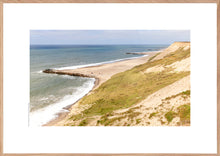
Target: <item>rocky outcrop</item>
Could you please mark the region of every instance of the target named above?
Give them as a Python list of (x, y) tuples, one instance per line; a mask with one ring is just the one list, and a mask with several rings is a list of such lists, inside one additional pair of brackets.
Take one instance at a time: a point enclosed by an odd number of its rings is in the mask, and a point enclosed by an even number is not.
[(142, 55), (147, 53), (141, 52), (127, 52), (126, 54), (138, 55)]
[(46, 69), (42, 72), (47, 73), (55, 73), (55, 70), (53, 69)]

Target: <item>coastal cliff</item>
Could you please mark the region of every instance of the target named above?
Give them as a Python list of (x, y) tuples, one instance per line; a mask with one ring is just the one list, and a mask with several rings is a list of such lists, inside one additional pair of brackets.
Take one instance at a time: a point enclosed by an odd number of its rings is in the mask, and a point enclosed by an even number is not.
[(45, 73), (65, 74), (74, 76), (93, 77), (99, 80), (99, 82), (93, 90), (88, 95), (84, 97), (71, 107), (69, 114), (64, 117), (61, 121), (52, 124), (52, 125), (63, 126), (181, 126), (179, 125), (186, 126), (190, 125), (190, 42), (175, 42), (166, 49), (157, 53), (153, 53), (147, 57), (135, 61), (131, 60), (105, 65), (72, 70), (63, 70), (59, 71), (55, 70), (44, 70)]

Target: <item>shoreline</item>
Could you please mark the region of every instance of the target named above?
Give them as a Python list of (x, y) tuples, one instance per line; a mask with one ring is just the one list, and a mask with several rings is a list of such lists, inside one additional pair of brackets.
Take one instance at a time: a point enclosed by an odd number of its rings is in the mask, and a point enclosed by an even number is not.
[(99, 78), (95, 78), (95, 80), (93, 88), (86, 94), (81, 98), (79, 99), (75, 102), (74, 103), (67, 106), (63, 107), (63, 109), (69, 111), (67, 112), (60, 112), (56, 113), (57, 117), (56, 117), (45, 124), (41, 125), (44, 126), (52, 126), (60, 121), (62, 121), (70, 112), (73, 105), (75, 104), (84, 97), (91, 93), (99, 83)]
[[(74, 69), (54, 70), (45, 70), (44, 73), (55, 74), (63, 75), (78, 76), (82, 77), (95, 78), (95, 80), (93, 88), (87, 94), (82, 97), (84, 97), (91, 93), (96, 89), (103, 83), (107, 81), (109, 79), (114, 75), (118, 73), (123, 72), (132, 68), (138, 65), (146, 63), (148, 60), (150, 58), (158, 53), (162, 52), (165, 49), (157, 51), (149, 52), (142, 52), (141, 55), (145, 54), (146, 56), (131, 59), (119, 61), (111, 63), (98, 65), (85, 67)], [(50, 121), (43, 125), (41, 126), (54, 126), (58, 123), (66, 118), (71, 111), (73, 106), (78, 103), (78, 102), (81, 98), (74, 103), (62, 108), (68, 110), (68, 112), (59, 112), (55, 115), (59, 115), (58, 116)]]
[[(129, 57), (120, 59), (112, 60), (102, 62), (87, 64), (81, 65), (69, 66), (65, 67), (51, 68), (54, 70), (72, 70), (82, 68), (84, 68), (98, 66), (106, 64), (109, 64), (123, 61), (130, 60), (138, 58), (143, 57), (146, 55), (147, 55), (148, 52), (139, 52), (141, 53), (136, 53), (134, 57)], [(131, 53), (126, 53), (128, 55), (132, 55), (130, 54), (134, 55)], [(139, 57), (136, 55), (142, 55), (144, 56), (139, 56)], [(155, 51), (150, 51), (153, 52), (157, 52)], [(162, 50), (157, 50), (160, 51)]]

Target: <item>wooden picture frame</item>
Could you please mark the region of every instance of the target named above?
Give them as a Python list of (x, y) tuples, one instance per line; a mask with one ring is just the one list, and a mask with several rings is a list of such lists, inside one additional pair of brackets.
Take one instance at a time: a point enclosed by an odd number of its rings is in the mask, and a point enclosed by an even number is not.
[(162, 154), (151, 154), (147, 153), (139, 154), (130, 154), (126, 153), (122, 154), (82, 154), (84, 153), (78, 154), (30, 154), (4, 154), (3, 151), (3, 137), (4, 139), (3, 130), (3, 78), (3, 60), (3, 30), (4, 32), (3, 23), (3, 4), (6, 3), (216, 3), (217, 5), (217, 139), (217, 154), (192, 154), (195, 155), (218, 155), (220, 156), (220, 1), (218, 0), (124, 0), (73, 0), (1, 0), (0, 5), (0, 34), (1, 38), (0, 43), (0, 84), (0, 133), (0, 155), (4, 156), (25, 155), (37, 155), (35, 156), (42, 155), (54, 155), (58, 156), (73, 155), (89, 155), (93, 156), (98, 155), (138, 155), (142, 156), (147, 155), (157, 156), (162, 155), (160, 156), (177, 155), (193, 155), (191, 154), (182, 154), (174, 153), (170, 154), (166, 153)]

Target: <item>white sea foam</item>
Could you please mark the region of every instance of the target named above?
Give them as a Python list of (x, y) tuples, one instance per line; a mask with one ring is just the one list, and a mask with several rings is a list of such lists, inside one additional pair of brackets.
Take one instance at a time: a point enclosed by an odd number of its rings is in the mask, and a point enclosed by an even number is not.
[(43, 73), (43, 71), (41, 70), (39, 71), (36, 72), (38, 73)]
[(74, 103), (80, 99), (84, 96), (90, 91), (91, 91), (94, 85), (95, 79), (93, 78), (89, 78), (89, 81), (83, 84), (81, 87), (77, 88), (77, 92), (76, 90), (72, 95), (67, 95), (60, 101), (56, 103), (32, 112), (30, 112), (29, 117), (29, 126), (32, 127), (38, 127), (43, 125), (54, 119), (58, 116), (58, 113), (67, 111), (69, 111), (63, 108)]
[[(48, 106), (32, 112), (30, 112), (29, 117), (29, 126), (32, 127), (37, 127), (41, 126), (58, 117), (58, 113), (69, 111), (63, 108), (70, 105), (74, 103), (80, 99), (88, 93), (93, 88), (95, 80), (94, 78), (90, 78), (89, 77), (90, 81), (86, 82), (83, 86), (79, 87), (76, 92), (75, 92), (71, 95), (66, 95), (63, 99), (56, 103), (49, 105)], [(99, 65), (106, 64), (127, 60), (143, 57), (149, 55), (142, 55), (144, 56), (133, 57), (121, 59), (113, 60), (104, 62), (89, 64), (73, 66), (63, 67), (57, 68), (53, 68), (57, 70), (74, 69), (86, 67), (95, 66)], [(66, 75), (62, 75), (62, 77), (70, 79), (75, 79), (75, 77), (70, 76)], [(41, 71), (43, 70), (36, 72), (38, 73), (44, 73)]]
[(60, 70), (72, 69), (76, 69), (86, 67), (96, 66), (106, 64), (117, 62), (127, 60), (138, 58), (146, 56), (149, 56), (147, 55), (142, 55), (144, 56), (135, 57), (120, 59), (114, 60), (102, 62), (90, 64), (81, 65), (71, 66), (57, 68), (53, 68), (53, 69)]
[(73, 80), (78, 79), (74, 76), (64, 75), (59, 75), (62, 77), (68, 79), (72, 79)]

